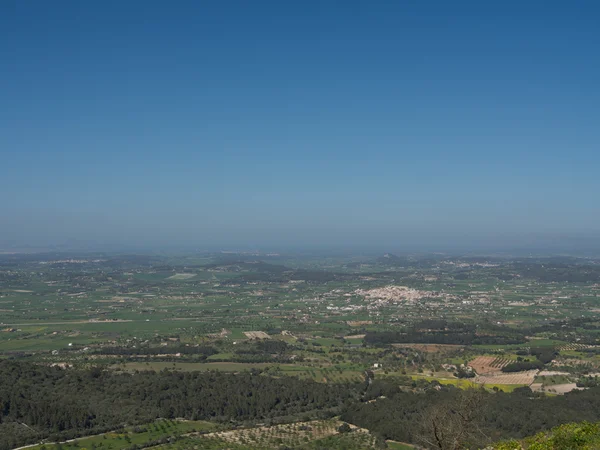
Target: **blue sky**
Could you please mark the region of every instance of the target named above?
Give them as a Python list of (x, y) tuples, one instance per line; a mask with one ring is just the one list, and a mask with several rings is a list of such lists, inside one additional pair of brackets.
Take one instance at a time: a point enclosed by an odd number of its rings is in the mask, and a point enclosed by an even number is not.
[(51, 2), (15, 0), (0, 3), (0, 243), (48, 244), (71, 239), (117, 244), (218, 246), (355, 245), (401, 246), (405, 243), (503, 242), (516, 236), (600, 236), (600, 3), (593, 1), (455, 1), (308, 1), (302, 2), (262, 1), (153, 1)]

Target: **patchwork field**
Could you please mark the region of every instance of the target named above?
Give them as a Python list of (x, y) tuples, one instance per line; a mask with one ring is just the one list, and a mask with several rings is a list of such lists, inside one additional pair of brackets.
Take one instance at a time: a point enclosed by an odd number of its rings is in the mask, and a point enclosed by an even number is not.
[[(221, 411), (217, 408), (208, 415), (199, 415), (195, 409), (171, 414), (158, 403), (157, 411), (139, 421), (144, 424), (158, 417), (216, 420), (223, 426), (206, 438), (172, 425), (169, 435), (178, 439), (161, 445), (179, 449), (274, 448), (280, 447), (354, 449), (358, 440), (372, 436), (360, 431), (337, 433), (339, 423), (320, 420), (337, 414), (388, 439), (416, 443), (408, 430), (415, 424), (402, 415), (370, 414), (370, 408), (387, 408), (394, 412), (392, 396), (416, 395), (419, 399), (468, 391), (469, 387), (485, 385), (487, 394), (529, 386), (552, 397), (572, 389), (576, 383), (590, 389), (575, 395), (591, 395), (600, 381), (590, 376), (600, 370), (600, 262), (586, 259), (508, 258), (437, 255), (406, 255), (382, 258), (371, 255), (339, 256), (193, 252), (185, 255), (21, 255), (0, 258), (0, 359), (10, 363), (22, 360), (46, 369), (82, 372), (96, 381), (115, 375), (120, 387), (127, 378), (188, 380), (199, 376), (217, 380), (250, 377), (258, 386), (269, 380), (296, 385), (308, 392), (353, 392), (353, 399), (330, 399), (331, 410), (323, 411), (294, 407), (288, 397), (281, 412), (271, 405), (261, 411), (252, 407), (266, 396), (248, 398), (251, 407)], [(41, 440), (37, 434), (29, 435), (21, 422), (54, 441), (117, 428), (124, 420), (110, 422), (100, 414), (84, 427), (63, 423), (54, 426), (52, 407), (18, 416), (36, 402), (24, 402), (9, 416), (11, 439), (4, 450)], [(152, 435), (137, 436), (150, 431), (107, 434), (101, 441), (77, 442), (80, 447), (102, 446), (117, 449), (134, 447), (165, 435), (151, 427)], [(0, 420), (0, 445), (8, 427)], [(102, 405), (104, 414), (112, 413), (111, 406)], [(538, 368), (544, 371), (502, 372)], [(268, 425), (296, 421), (297, 425)], [(162, 402), (171, 399), (168, 389)], [(501, 426), (514, 427), (505, 419)], [(190, 374), (194, 371), (221, 373)]]
[(263, 331), (247, 331), (242, 333), (249, 339), (270, 339), (269, 335)]
[[(202, 435), (202, 438), (215, 438), (230, 444), (241, 444), (255, 448), (268, 448), (276, 446), (283, 447), (287, 446), (293, 447), (340, 433), (340, 427), (345, 423), (338, 420), (333, 419), (331, 420), (300, 422), (267, 427), (267, 426), (235, 430), (217, 432)], [(368, 435), (368, 431), (349, 424), (349, 427), (355, 435), (359, 433)]]
[(178, 273), (166, 278), (169, 280), (187, 280), (196, 276), (196, 274), (192, 273)]
[(485, 375), (490, 374), (501, 373), (503, 367), (504, 367), (512, 361), (506, 358), (490, 356), (479, 356), (468, 363), (468, 365), (474, 369), (479, 375)]
[(530, 370), (532, 371), (527, 371), (511, 373), (507, 373), (488, 375), (479, 375), (473, 380), (480, 384), (492, 385), (497, 384), (505, 384), (528, 385), (532, 384), (539, 370)]

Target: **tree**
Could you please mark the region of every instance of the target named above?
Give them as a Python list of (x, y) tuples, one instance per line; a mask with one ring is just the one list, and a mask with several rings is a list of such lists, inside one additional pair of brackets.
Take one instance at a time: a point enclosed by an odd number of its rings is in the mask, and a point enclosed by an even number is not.
[(348, 433), (352, 431), (351, 428), (348, 423), (344, 423), (338, 428), (338, 432), (341, 433)]
[(441, 450), (458, 450), (466, 448), (470, 445), (480, 445), (490, 440), (478, 427), (477, 420), (480, 415), (484, 399), (485, 392), (483, 388), (478, 389), (471, 389), (461, 392), (454, 400), (433, 405), (423, 413), (418, 438), (421, 442), (429, 448), (435, 448)]

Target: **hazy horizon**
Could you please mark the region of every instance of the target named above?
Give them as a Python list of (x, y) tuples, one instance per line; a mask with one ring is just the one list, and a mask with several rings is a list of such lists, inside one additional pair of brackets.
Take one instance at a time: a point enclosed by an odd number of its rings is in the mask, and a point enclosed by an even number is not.
[(468, 1), (412, 3), (229, 2), (208, 4), (200, 2), (116, 2), (86, 3), (66, 1), (58, 3), (4, 2), (0, 7), (0, 51), (6, 66), (0, 73), (0, 124), (2, 215), (0, 222), (0, 248), (59, 245), (67, 241), (112, 248), (364, 248), (388, 251), (405, 248), (431, 251), (460, 248), (471, 250), (545, 249), (549, 252), (599, 252), (600, 134), (600, 65), (598, 61), (600, 3), (510, 2), (495, 4)]
[(411, 254), (431, 254), (438, 253), (457, 256), (464, 255), (503, 256), (551, 256), (600, 257), (600, 235), (579, 235), (575, 236), (561, 235), (508, 235), (489, 237), (463, 237), (412, 240), (406, 235), (392, 239), (375, 239), (371, 237), (357, 238), (351, 242), (332, 239), (316, 239), (291, 243), (289, 239), (278, 241), (262, 241), (246, 242), (234, 239), (210, 242), (190, 239), (181, 241), (172, 240), (145, 242), (103, 241), (70, 239), (60, 242), (14, 242), (0, 241), (0, 253), (43, 253), (47, 252), (82, 253), (129, 253), (148, 254), (161, 253), (180, 254), (211, 252), (250, 253), (255, 252), (265, 255), (269, 253), (294, 254), (353, 255), (381, 255), (387, 253), (402, 255)]

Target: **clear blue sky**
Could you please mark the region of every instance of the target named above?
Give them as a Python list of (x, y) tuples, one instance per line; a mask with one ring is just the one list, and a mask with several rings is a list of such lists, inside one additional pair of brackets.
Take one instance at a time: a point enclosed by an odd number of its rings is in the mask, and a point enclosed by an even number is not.
[(600, 2), (596, 1), (154, 1), (55, 1), (4, 0), (0, 5), (0, 242), (42, 244), (74, 239), (106, 243), (247, 246), (379, 244), (392, 245), (478, 240), (500, 241), (506, 236), (584, 236), (600, 234)]

